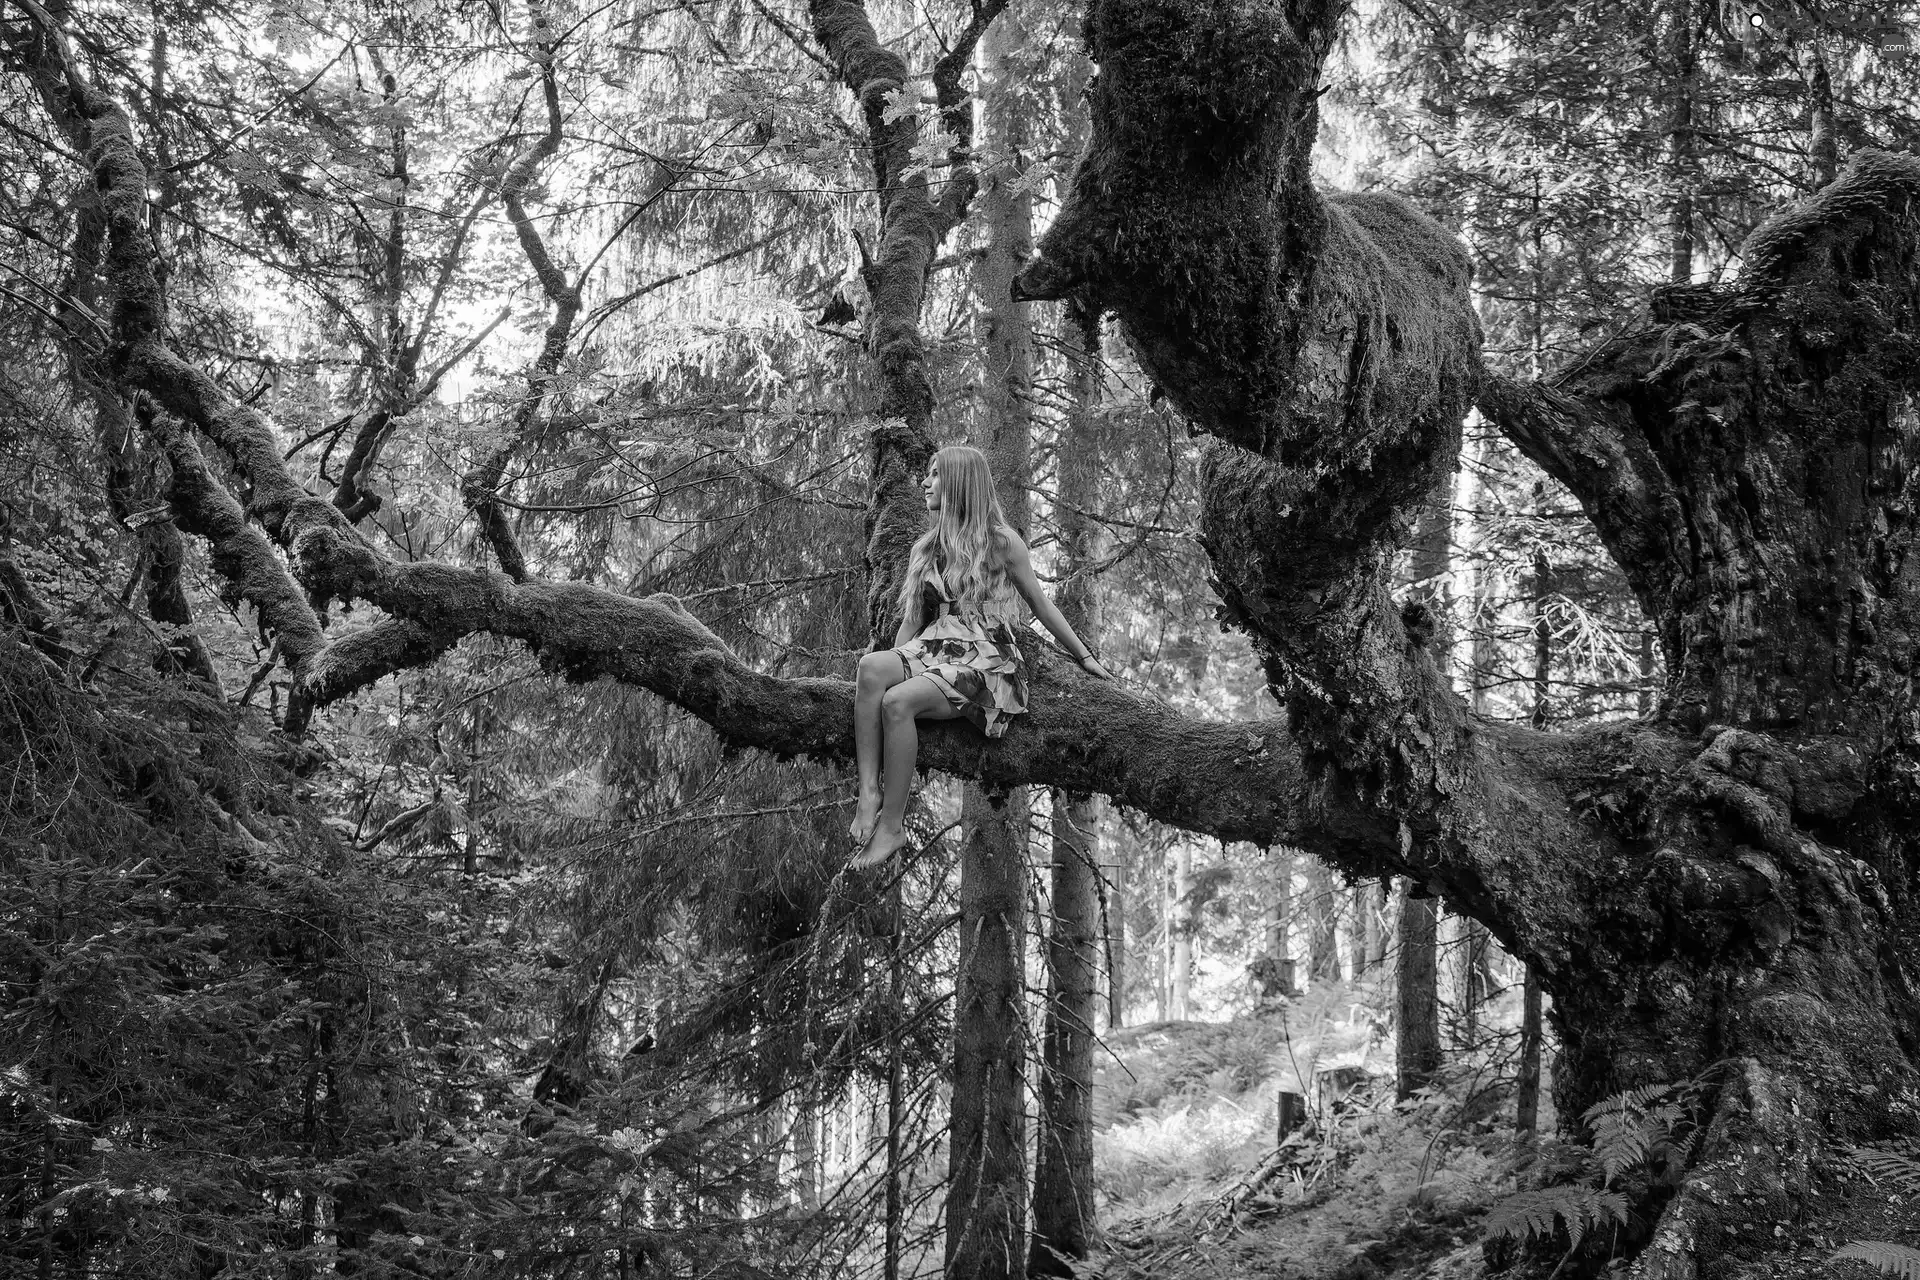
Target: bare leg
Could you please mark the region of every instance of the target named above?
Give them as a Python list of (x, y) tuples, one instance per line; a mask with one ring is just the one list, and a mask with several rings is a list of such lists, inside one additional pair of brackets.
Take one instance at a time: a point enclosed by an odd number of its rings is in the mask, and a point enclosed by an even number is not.
[(946, 695), (934, 681), (922, 675), (902, 682), (887, 690), (881, 700), (881, 719), (884, 727), (883, 798), (875, 827), (865, 847), (852, 863), (857, 867), (869, 867), (884, 861), (907, 842), (904, 826), (904, 815), (917, 754), (917, 718), (948, 719), (958, 715)]
[(882, 700), (887, 690), (908, 679), (904, 661), (892, 650), (864, 654), (859, 662), (854, 715), (854, 730), (859, 793), (855, 814), (848, 831), (855, 841), (864, 844), (872, 832), (881, 804)]

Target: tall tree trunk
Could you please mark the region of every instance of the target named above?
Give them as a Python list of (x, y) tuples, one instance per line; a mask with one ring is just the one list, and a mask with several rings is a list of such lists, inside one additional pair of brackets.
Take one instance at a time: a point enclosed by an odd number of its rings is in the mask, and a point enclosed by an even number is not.
[[(1668, 233), (1670, 281), (1684, 285), (1691, 280), (1697, 239), (1695, 231), (1694, 190), (1697, 181), (1695, 108), (1697, 67), (1696, 47), (1699, 0), (1673, 0), (1668, 32), (1671, 84), (1671, 111), (1668, 132), (1668, 183), (1671, 193)], [(1542, 371), (1535, 369), (1534, 377), (1542, 377)]]
[[(1070, 1277), (1073, 1264), (1085, 1260), (1097, 1234), (1092, 1180), (1094, 1037), (1100, 893), (1097, 828), (1100, 807), (1094, 797), (1057, 790), (1052, 795), (1051, 925), (1046, 949), (1048, 993), (1043, 1034), (1040, 1131), (1035, 1172), (1029, 1274)], [(1100, 616), (1091, 571), (1100, 551), (1100, 527), (1085, 513), (1096, 508), (1100, 454), (1095, 415), (1099, 387), (1097, 318), (1069, 304), (1062, 312), (1071, 408), (1057, 449), (1061, 582), (1054, 599), (1070, 626), (1091, 645), (1096, 641)], [(995, 190), (1013, 170), (991, 179), (985, 199), (988, 209), (994, 208)], [(992, 50), (996, 39), (990, 33), (985, 48)]]
[(1837, 179), (1839, 161), (1835, 106), (1826, 56), (1817, 43), (1807, 49), (1809, 94), (1809, 134), (1808, 151), (1812, 183), (1815, 188), (1827, 186)]
[(1461, 1014), (1461, 1048), (1470, 1051), (1478, 1045), (1480, 1034), (1480, 1008), (1489, 998), (1493, 985), (1490, 966), (1490, 937), (1484, 925), (1463, 916), (1460, 920), (1457, 979)]
[[(1553, 632), (1550, 605), (1553, 577), (1551, 555), (1543, 538), (1536, 543), (1533, 554), (1530, 593), (1534, 614), (1532, 628), (1533, 660), (1530, 684), (1532, 695), (1531, 723), (1534, 729), (1544, 729), (1550, 721), (1552, 652)], [(1533, 495), (1536, 513), (1543, 514), (1545, 509), (1545, 488), (1543, 482), (1536, 482)]]
[[(905, 1176), (903, 1143), (907, 1089), (904, 1052), (900, 1036), (889, 1036), (885, 1101), (885, 1148), (886, 1172), (882, 1280), (899, 1280), (905, 1231)], [(902, 884), (897, 877), (890, 892), (889, 931), (889, 1010), (895, 1026), (905, 1026), (904, 980), (905, 919)]]
[(1171, 1016), (1169, 984), (1169, 956), (1172, 940), (1172, 906), (1171, 883), (1164, 874), (1159, 879), (1156, 901), (1159, 915), (1157, 935), (1153, 952), (1155, 964), (1155, 1021), (1166, 1022)]
[(1047, 944), (1048, 996), (1043, 1033), (1040, 1130), (1035, 1170), (1029, 1273), (1036, 1276), (1071, 1276), (1073, 1263), (1085, 1260), (1097, 1234), (1093, 1195), (1093, 1135), (1094, 1015), (1096, 1006), (1097, 882), (1091, 826), (1078, 826), (1075, 819), (1090, 820), (1092, 805), (1056, 793), (1053, 827), (1052, 921)]
[(1291, 847), (1283, 847), (1280, 852), (1271, 856), (1271, 873), (1270, 904), (1267, 916), (1265, 951), (1260, 963), (1257, 981), (1259, 994), (1266, 999), (1292, 995), (1297, 986), (1291, 954), (1292, 894), (1295, 855)]
[(1396, 978), (1396, 1096), (1402, 1101), (1427, 1084), (1441, 1065), (1437, 979), (1437, 899), (1414, 895), (1414, 885), (1402, 891)]
[(1197, 917), (1192, 870), (1192, 844), (1182, 837), (1175, 842), (1173, 876), (1169, 916), (1170, 1000), (1169, 1016), (1175, 1020), (1188, 1020), (1191, 1016), (1190, 998), (1194, 936), (1197, 930)]
[(1516, 1129), (1523, 1134), (1537, 1131), (1541, 1078), (1542, 1018), (1542, 997), (1538, 982), (1529, 966), (1524, 980), (1520, 1054), (1516, 1095)]
[(1392, 923), (1389, 917), (1391, 902), (1391, 883), (1389, 879), (1383, 878), (1371, 887), (1371, 906), (1368, 937), (1370, 967), (1377, 969), (1383, 965), (1388, 957)]
[[(1439, 1018), (1438, 905), (1424, 887), (1409, 881), (1399, 903), (1395, 982), (1396, 1094), (1403, 1101), (1426, 1083), (1442, 1062)], [(1453, 484), (1451, 475), (1437, 478), (1417, 526), (1410, 567), (1412, 600), (1429, 612), (1429, 643), (1441, 655), (1450, 651)]]
[[(963, 943), (955, 1019), (955, 1081), (951, 1131), (952, 1175), (947, 1204), (947, 1273), (975, 1280), (1016, 1280), (1025, 1273), (1028, 1192), (1025, 1131), (1026, 1031), (1023, 1017), (1028, 799), (1024, 786), (992, 799), (974, 782), (963, 791), (961, 885)], [(997, 172), (983, 194), (987, 242), (976, 269), (977, 323), (984, 368), (975, 443), (986, 453), (1007, 519), (1026, 537), (1030, 536), (1032, 336), (1027, 304), (1013, 300), (1010, 280), (1031, 249), (1030, 201)], [(1012, 156), (1025, 148), (1026, 122), (1008, 80), (1007, 59), (1022, 39), (1009, 16), (987, 30), (978, 50), (990, 156)]]
[(1309, 864), (1306, 902), (1309, 933), (1308, 977), (1315, 983), (1339, 981), (1341, 974), (1338, 946), (1338, 935), (1342, 895), (1331, 870), (1317, 858)]
[(1111, 869), (1111, 876), (1104, 886), (1103, 916), (1106, 922), (1107, 934), (1105, 946), (1106, 962), (1107, 1016), (1109, 1029), (1118, 1029), (1126, 1025), (1129, 934), (1127, 920), (1129, 885), (1123, 850), (1115, 849), (1113, 860), (1105, 865)]
[(1357, 980), (1367, 972), (1371, 955), (1368, 939), (1372, 928), (1372, 913), (1369, 902), (1371, 886), (1364, 882), (1354, 883), (1350, 890), (1351, 914), (1349, 933), (1349, 951), (1353, 977)]
[(1028, 1243), (1025, 1228), (1027, 1185), (1026, 1172), (1024, 988), (1025, 908), (1024, 807), (1010, 795), (997, 801), (970, 787), (963, 800), (963, 823), (959, 969), (956, 984), (954, 1071), (951, 1110), (946, 1256), (947, 1275), (972, 1280), (1016, 1280), (1023, 1275)]
[[(1516, 1092), (1516, 1129), (1529, 1134), (1537, 1129), (1542, 1066), (1542, 992), (1533, 965), (1525, 965), (1520, 1054)], [(1548, 722), (1552, 661), (1552, 628), (1547, 606), (1552, 586), (1552, 560), (1543, 539), (1535, 546), (1529, 591), (1534, 611), (1532, 667), (1530, 682), (1532, 694), (1531, 726), (1541, 730)], [(1544, 485), (1536, 484), (1534, 496), (1536, 511), (1544, 509)]]

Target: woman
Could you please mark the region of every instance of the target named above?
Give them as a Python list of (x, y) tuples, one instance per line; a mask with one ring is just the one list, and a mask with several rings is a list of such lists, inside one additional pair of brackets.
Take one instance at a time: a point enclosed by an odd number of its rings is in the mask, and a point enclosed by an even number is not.
[(855, 735), (860, 795), (849, 833), (863, 846), (852, 865), (877, 866), (907, 843), (903, 818), (917, 751), (917, 719), (969, 718), (991, 739), (1003, 734), (1007, 718), (1026, 711), (1026, 669), (1015, 640), (1013, 594), (1016, 589), (1044, 625), (1088, 672), (1103, 679), (1112, 678), (1047, 597), (1034, 573), (1027, 546), (1002, 513), (985, 456), (975, 448), (956, 446), (938, 450), (922, 485), (932, 524), (913, 546), (900, 596), (903, 618), (894, 649), (865, 654), (860, 661), (855, 707)]

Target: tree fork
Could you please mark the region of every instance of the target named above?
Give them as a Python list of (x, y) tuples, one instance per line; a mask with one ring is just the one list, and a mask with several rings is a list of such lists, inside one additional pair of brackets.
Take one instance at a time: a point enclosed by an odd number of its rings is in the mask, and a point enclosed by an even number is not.
[(934, 392), (919, 323), (928, 278), (938, 247), (965, 216), (978, 184), (971, 163), (972, 104), (960, 81), (977, 43), (1009, 0), (974, 0), (968, 23), (932, 73), (942, 128), (957, 139), (945, 192), (936, 199), (925, 175), (911, 170), (920, 121), (911, 111), (887, 120), (888, 96), (904, 91), (911, 76), (905, 60), (881, 42), (862, 0), (812, 0), (810, 7), (814, 35), (863, 113), (879, 200), (880, 226), (876, 251), (861, 266), (870, 301), (865, 345), (881, 381), (880, 423), (872, 433), (869, 507), (866, 520), (869, 624), (876, 643), (884, 643), (899, 624), (898, 590), (911, 544), (925, 524), (919, 484), (933, 453)]
[[(1438, 229), (1392, 197), (1319, 195), (1306, 180), (1315, 78), (1342, 6), (1262, 0), (1091, 0), (1093, 136), (1061, 214), (1017, 288), (1031, 298), (1084, 290), (1116, 316), (1145, 367), (1197, 429), (1219, 438), (1204, 460), (1202, 534), (1230, 615), (1253, 634), (1319, 795), (1339, 795), (1399, 826), (1398, 850), (1338, 866), (1352, 874), (1411, 874), (1487, 925), (1551, 992), (1564, 1055), (1555, 1085), (1563, 1117), (1622, 1087), (1691, 1078), (1732, 1055), (1755, 1066), (1707, 1103), (1728, 1167), (1701, 1167), (1673, 1203), (1673, 1223), (1698, 1210), (1683, 1236), (1688, 1266), (1707, 1266), (1747, 1237), (1740, 1211), (1698, 1209), (1743, 1177), (1790, 1188), (1792, 1153), (1883, 1128), (1914, 1081), (1920, 1034), (1913, 879), (1920, 810), (1912, 675), (1920, 581), (1906, 479), (1914, 469), (1915, 314), (1920, 314), (1920, 161), (1863, 152), (1833, 185), (1779, 213), (1747, 240), (1738, 282), (1657, 293), (1649, 320), (1549, 383), (1523, 386), (1483, 377), (1461, 251)], [(1675, 682), (1663, 714), (1647, 722), (1547, 735), (1472, 719), (1403, 624), (1382, 582), (1388, 554), (1448, 459), (1447, 437), (1471, 400), (1581, 500), (1658, 628)], [(1760, 1110), (1782, 1133), (1745, 1143)]]
[[(1705, 1266), (1751, 1237), (1746, 1211), (1719, 1190), (1746, 1176), (1793, 1194), (1795, 1153), (1913, 1123), (1897, 1106), (1920, 1054), (1914, 891), (1913, 574), (1909, 496), (1918, 161), (1862, 153), (1832, 186), (1784, 211), (1749, 239), (1739, 282), (1658, 294), (1648, 321), (1548, 386), (1483, 385), (1480, 406), (1579, 497), (1660, 627), (1677, 686), (1663, 716), (1571, 734), (1537, 734), (1468, 720), (1411, 645), (1372, 568), (1439, 465), (1444, 401), (1477, 377), (1446, 261), (1388, 199), (1346, 202), (1351, 253), (1362, 217), (1398, 231), (1418, 269), (1332, 274), (1295, 252), (1327, 208), (1302, 196), (1304, 148), (1266, 169), (1281, 199), (1255, 205), (1241, 165), (1215, 210), (1191, 206), (1180, 237), (1139, 238), (1176, 196), (1128, 191), (1125, 128), (1098, 139), (1074, 198), (1118, 182), (1104, 207), (1136, 278), (1165, 267), (1177, 289), (1128, 289), (1113, 307), (1159, 378), (1204, 428), (1231, 440), (1209, 463), (1210, 538), (1224, 589), (1288, 695), (1304, 755), (1274, 723), (1201, 727), (1036, 659), (1035, 714), (996, 748), (929, 733), (927, 763), (963, 774), (1099, 790), (1188, 828), (1270, 844), (1297, 821), (1310, 780), (1328, 830), (1302, 825), (1305, 842), (1347, 871), (1419, 875), (1540, 972), (1565, 1048), (1557, 1085), (1564, 1115), (1618, 1087), (1688, 1077), (1727, 1057), (1753, 1066), (1717, 1092), (1706, 1121), (1725, 1135), (1655, 1229)], [(674, 603), (442, 566), (389, 564), (284, 470), (271, 426), (168, 347), (146, 223), (146, 178), (123, 114), (77, 75), (44, 8), (17, 0), (38, 22), (13, 44), (62, 128), (76, 118), (108, 219), (116, 375), (224, 448), (251, 489), (248, 509), (176, 464), (176, 505), (208, 525), (222, 572), (266, 613), (299, 680), (332, 651), (274, 543), (321, 599), (358, 595), (439, 635), (484, 629), (526, 640), (569, 675), (612, 675), (662, 692), (743, 744), (844, 755), (851, 692), (844, 681), (771, 681), (722, 649)], [(1097, 3), (1096, 41), (1145, 16), (1162, 26), (1102, 62), (1122, 84), (1161, 45), (1180, 100), (1218, 110), (1222, 131), (1150, 94), (1118, 102), (1104, 73), (1095, 108), (1192, 150), (1247, 134), (1249, 100), (1295, 126), (1309, 110), (1303, 84), (1246, 95), (1220, 75), (1331, 35), (1324, 14)], [(1307, 315), (1367, 314), (1370, 322), (1297, 335), (1326, 359), (1270, 351), (1255, 339), (1286, 343), (1288, 306)], [(1313, 311), (1331, 276), (1381, 306)], [(1248, 498), (1259, 536), (1224, 528), (1235, 489)], [(1168, 323), (1178, 308), (1211, 307), (1202, 325)], [(1157, 749), (1131, 760), (1102, 738)], [(1218, 388), (1197, 385), (1210, 360), (1219, 361)]]

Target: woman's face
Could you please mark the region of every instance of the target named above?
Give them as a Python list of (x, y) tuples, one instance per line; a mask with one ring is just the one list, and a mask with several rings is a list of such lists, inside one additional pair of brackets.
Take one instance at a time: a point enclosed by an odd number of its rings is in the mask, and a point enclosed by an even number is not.
[(923, 492), (926, 506), (929, 511), (940, 511), (942, 502), (942, 490), (938, 461), (931, 463), (923, 482)]

